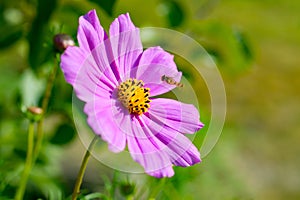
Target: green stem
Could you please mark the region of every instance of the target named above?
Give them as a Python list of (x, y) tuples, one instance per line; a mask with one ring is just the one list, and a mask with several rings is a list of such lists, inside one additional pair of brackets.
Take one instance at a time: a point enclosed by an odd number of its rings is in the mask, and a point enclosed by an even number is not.
[(51, 73), (48, 79), (46, 87), (45, 94), (42, 101), (42, 105), (43, 115), (37, 125), (37, 136), (36, 145), (34, 151), (34, 160), (36, 160), (38, 156), (42, 144), (43, 138), (43, 127), (45, 112), (46, 114), (47, 110), (51, 94), (51, 93), (54, 83), (55, 78), (57, 73), (58, 67), (58, 58), (55, 58), (54, 64), (55, 63)]
[(47, 84), (45, 93), (42, 103), (42, 108), (45, 114), (46, 112), (48, 107), (49, 101), (55, 78), (57, 73), (59, 61), (59, 58), (57, 57), (55, 57), (54, 61), (54, 65), (52, 69), (52, 71), (49, 77)]
[(83, 178), (87, 165), (90, 156), (90, 152), (97, 141), (98, 137), (97, 135), (96, 135), (91, 142), (88, 148), (85, 153), (84, 157), (82, 161), (80, 169), (78, 173), (76, 182), (74, 188), (72, 196), (72, 200), (76, 200), (77, 199), (77, 195), (80, 193), (80, 189), (82, 182)]
[(25, 163), (24, 169), (18, 189), (15, 196), (15, 200), (22, 200), (25, 190), (27, 182), (32, 166), (33, 155), (34, 137), (34, 122), (32, 121), (31, 120), (28, 129), (28, 144), (27, 155)]

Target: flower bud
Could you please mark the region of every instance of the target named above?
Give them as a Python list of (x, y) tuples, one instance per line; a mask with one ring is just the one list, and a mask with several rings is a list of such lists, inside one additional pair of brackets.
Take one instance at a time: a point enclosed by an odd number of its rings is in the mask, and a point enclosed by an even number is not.
[(33, 121), (37, 122), (38, 121), (42, 118), (43, 113), (43, 109), (39, 107), (31, 106), (32, 107), (28, 107), (25, 112), (26, 117), (30, 120)]
[(74, 46), (75, 44), (71, 36), (70, 36), (66, 34), (56, 34), (53, 38), (53, 40), (54, 46), (57, 50), (62, 52), (63, 51), (69, 46)]

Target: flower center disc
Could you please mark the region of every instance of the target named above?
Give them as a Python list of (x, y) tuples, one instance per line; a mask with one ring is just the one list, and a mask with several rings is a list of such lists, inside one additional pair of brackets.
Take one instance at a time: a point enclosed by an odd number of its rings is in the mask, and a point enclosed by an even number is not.
[(144, 85), (143, 81), (135, 79), (129, 79), (124, 82), (121, 83), (118, 87), (118, 98), (121, 102), (128, 110), (131, 114), (136, 114), (140, 115), (146, 112), (150, 106), (149, 93), (150, 89), (149, 88), (145, 88), (143, 87)]

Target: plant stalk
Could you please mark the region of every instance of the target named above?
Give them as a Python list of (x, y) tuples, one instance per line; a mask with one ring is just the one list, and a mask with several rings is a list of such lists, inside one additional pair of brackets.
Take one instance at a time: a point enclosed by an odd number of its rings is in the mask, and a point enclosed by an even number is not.
[(30, 121), (28, 129), (28, 146), (26, 159), (23, 173), (21, 177), (21, 181), (18, 188), (15, 196), (15, 200), (22, 200), (24, 195), (25, 190), (30, 172), (32, 167), (33, 155), (34, 137), (34, 122), (32, 121)]
[(58, 59), (59, 58), (55, 57), (54, 62), (54, 66), (50, 75), (48, 79), (46, 87), (45, 94), (42, 101), (42, 105), (43, 115), (37, 125), (37, 138), (35, 147), (34, 152), (34, 160), (38, 159), (37, 158), (42, 144), (44, 132), (43, 127), (44, 121), (44, 117), (47, 111), (50, 98), (51, 94), (58, 68)]
[(76, 182), (74, 188), (72, 196), (72, 200), (76, 200), (78, 195), (79, 193), (80, 195), (80, 189), (82, 182), (83, 178), (87, 165), (89, 159), (91, 154), (90, 152), (96, 143), (98, 138), (98, 137), (96, 134), (95, 136), (91, 142), (87, 150), (86, 151), (82, 161), (80, 169), (78, 173)]

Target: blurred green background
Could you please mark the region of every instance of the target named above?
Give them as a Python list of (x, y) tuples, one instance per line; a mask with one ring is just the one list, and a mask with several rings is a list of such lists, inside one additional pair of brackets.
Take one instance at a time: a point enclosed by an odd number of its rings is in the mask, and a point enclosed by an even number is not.
[[(100, 1), (96, 0), (85, 1), (65, 0), (22, 0), (18, 1), (2, 0), (0, 4), (0, 166), (0, 199), (12, 199), (25, 161), (28, 122), (21, 113), (21, 106), (40, 105), (48, 76), (55, 62), (52, 40), (53, 35), (63, 32), (72, 36), (75, 41), (78, 23), (78, 17), (95, 8), (106, 31), (113, 19), (122, 13), (128, 12), (136, 26), (141, 27), (155, 26), (169, 28), (185, 33), (198, 41), (213, 57), (223, 77), (227, 95), (227, 116), (225, 126), (219, 141), (211, 153), (198, 165), (185, 169), (175, 167), (176, 175), (170, 179), (157, 180), (143, 175), (133, 175), (122, 173), (117, 173), (93, 159), (89, 163), (83, 186), (87, 193), (98, 191), (107, 193), (117, 199), (125, 199), (123, 190), (129, 183), (135, 185), (135, 199), (147, 199), (151, 197), (160, 199), (300, 199), (300, 125), (300, 81), (298, 77), (300, 73), (300, 13), (300, 1), (292, 0), (242, 0), (149, 0), (145, 1), (135, 0)], [(30, 175), (25, 199), (65, 199), (70, 195), (81, 160), (85, 150), (78, 138), (72, 119), (72, 88), (65, 82), (60, 70), (56, 78), (45, 123), (45, 138), (41, 153)], [(210, 115), (210, 98), (204, 82), (193, 75), (188, 63), (176, 57), (177, 64), (199, 93), (199, 98), (202, 120), (208, 126)], [(197, 134), (195, 142), (199, 148), (205, 134), (206, 128)]]

